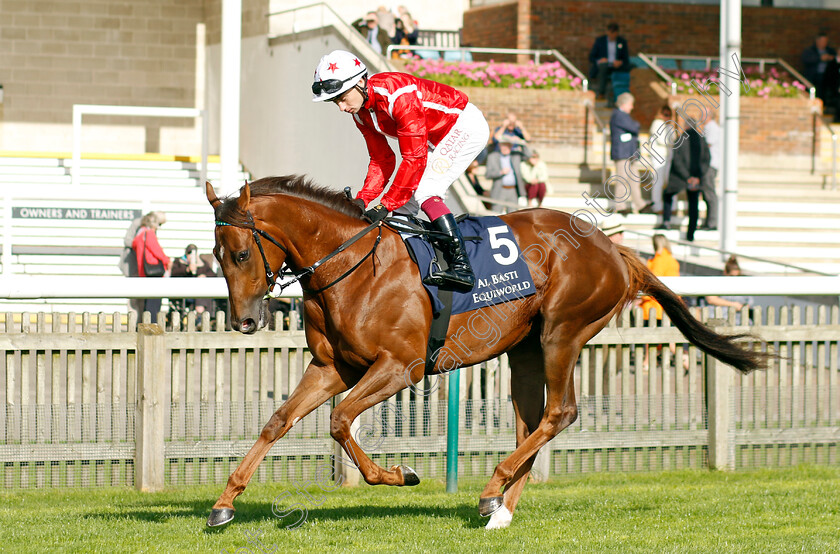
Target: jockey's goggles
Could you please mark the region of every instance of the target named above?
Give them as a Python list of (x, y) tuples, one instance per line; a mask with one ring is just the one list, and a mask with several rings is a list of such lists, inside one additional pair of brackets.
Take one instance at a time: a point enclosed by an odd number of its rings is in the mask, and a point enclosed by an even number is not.
[(340, 79), (329, 79), (321, 81), (315, 81), (312, 85), (312, 91), (314, 95), (320, 95), (322, 92), (328, 94), (335, 94), (341, 90), (345, 83), (354, 79), (358, 79), (366, 71), (363, 71), (347, 79), (342, 80)]

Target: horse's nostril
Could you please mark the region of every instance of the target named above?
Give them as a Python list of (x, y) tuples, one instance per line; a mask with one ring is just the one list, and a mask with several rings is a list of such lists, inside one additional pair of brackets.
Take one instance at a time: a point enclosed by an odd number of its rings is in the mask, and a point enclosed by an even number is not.
[(256, 325), (255, 321), (251, 318), (247, 318), (241, 322), (240, 326), (240, 330), (242, 333), (249, 334), (256, 332)]

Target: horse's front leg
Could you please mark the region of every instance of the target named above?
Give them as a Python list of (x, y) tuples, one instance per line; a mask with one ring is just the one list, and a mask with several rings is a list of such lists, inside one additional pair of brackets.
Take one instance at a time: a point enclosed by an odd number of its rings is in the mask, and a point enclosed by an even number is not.
[(351, 424), (362, 412), (391, 397), (407, 386), (407, 381), (414, 383), (422, 378), (422, 365), (410, 377), (406, 373), (411, 366), (395, 359), (386, 353), (376, 361), (353, 389), (349, 395), (336, 406), (331, 415), (331, 435), (340, 445), (360, 471), (366, 482), (372, 485), (381, 484), (401, 486), (410, 486), (419, 484), (419, 478), (411, 468), (405, 465), (393, 466), (390, 470), (386, 470), (373, 462), (365, 453), (351, 434)]
[(353, 379), (341, 374), (332, 366), (316, 365), (313, 361), (307, 368), (299, 383), (285, 403), (273, 414), (261, 432), (258, 439), (229, 478), (225, 490), (214, 505), (207, 522), (208, 526), (214, 527), (222, 525), (232, 520), (234, 516), (233, 500), (243, 492), (256, 470), (275, 442), (282, 437), (303, 417), (334, 396), (346, 390), (355, 383)]

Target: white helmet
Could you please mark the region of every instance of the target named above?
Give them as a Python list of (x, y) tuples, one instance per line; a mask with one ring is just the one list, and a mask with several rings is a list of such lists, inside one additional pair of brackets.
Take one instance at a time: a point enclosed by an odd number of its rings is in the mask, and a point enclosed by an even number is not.
[(367, 71), (365, 64), (356, 56), (348, 51), (336, 50), (322, 57), (316, 68), (312, 86), (313, 102), (330, 100), (340, 95), (354, 86)]

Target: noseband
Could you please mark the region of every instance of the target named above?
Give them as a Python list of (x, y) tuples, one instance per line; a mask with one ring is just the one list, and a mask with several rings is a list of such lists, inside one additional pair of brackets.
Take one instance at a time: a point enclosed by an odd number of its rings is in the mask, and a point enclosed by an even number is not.
[[(286, 288), (305, 277), (312, 275), (318, 267), (336, 255), (342, 252), (364, 236), (374, 228), (378, 227), (378, 235), (372, 249), (352, 267), (336, 279), (320, 289), (311, 289), (303, 288), (303, 291), (312, 294), (318, 294), (336, 284), (358, 268), (366, 259), (374, 254), (381, 240), (382, 232), (381, 221), (371, 224), (348, 240), (343, 243), (333, 251), (311, 265), (296, 271), (282, 271), (282, 267), (276, 273), (272, 270), (264, 251), (260, 236), (265, 238), (284, 252), (288, 259), (289, 253), (287, 248), (263, 230), (256, 228), (254, 219), (249, 209), (246, 213), (248, 225), (238, 225), (222, 221), (215, 220), (215, 226), (229, 226), (250, 230), (261, 255), (263, 262), (268, 289), (267, 296), (275, 286), (279, 286), (281, 293)], [(286, 283), (277, 283), (277, 278), (291, 276), (294, 278)]]

